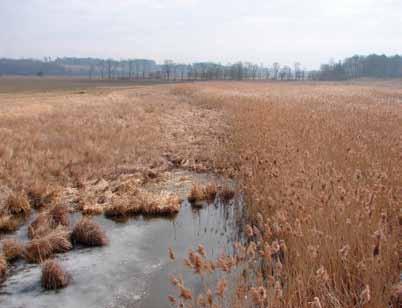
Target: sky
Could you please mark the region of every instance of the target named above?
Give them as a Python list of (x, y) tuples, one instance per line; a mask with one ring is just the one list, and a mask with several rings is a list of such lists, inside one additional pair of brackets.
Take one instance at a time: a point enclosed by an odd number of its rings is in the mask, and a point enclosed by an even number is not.
[(402, 54), (402, 0), (193, 0), (0, 0), (0, 57), (19, 58), (23, 57), (36, 58), (64, 56), (114, 58), (118, 59), (133, 58), (147, 58), (161, 62), (167, 58), (182, 63), (205, 61), (228, 63), (247, 61), (269, 65), (275, 62), (291, 65), (297, 61), (307, 68), (316, 68), (322, 63), (358, 54), (366, 55), (371, 53)]

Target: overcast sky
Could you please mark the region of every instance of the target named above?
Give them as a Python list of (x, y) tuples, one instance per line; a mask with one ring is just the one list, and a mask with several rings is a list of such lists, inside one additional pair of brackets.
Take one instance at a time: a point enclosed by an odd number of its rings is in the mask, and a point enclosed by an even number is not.
[(383, 53), (388, 54), (402, 54), (402, 0), (178, 0), (0, 0), (0, 57), (27, 57), (62, 56), (132, 58), (152, 58), (159, 62), (166, 58), (180, 62), (211, 61), (226, 63), (240, 60), (268, 64), (278, 61), (283, 64), (292, 64), (297, 61), (307, 68), (314, 68), (331, 58), (338, 59), (355, 54)]

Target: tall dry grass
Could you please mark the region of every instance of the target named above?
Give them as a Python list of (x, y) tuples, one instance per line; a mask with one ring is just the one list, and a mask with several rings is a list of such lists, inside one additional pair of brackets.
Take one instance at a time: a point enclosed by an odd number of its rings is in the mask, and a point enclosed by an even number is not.
[(233, 138), (229, 148), (237, 156), (232, 156), (233, 165), (240, 166), (237, 174), (243, 185), (248, 198), (247, 205), (252, 213), (262, 212), (273, 232), (272, 239), (284, 240), (289, 250), (281, 281), (283, 288), (282, 307), (311, 307), (310, 303), (319, 300), (323, 307), (387, 307), (392, 287), (399, 279), (400, 226), (398, 221), (402, 199), (402, 105), (388, 93), (377, 96), (370, 90), (351, 87), (332, 86), (317, 91), (312, 87), (302, 88), (291, 96), (259, 98), (239, 98), (231, 108), (233, 117)]
[[(263, 255), (265, 244), (272, 248), (281, 244), (286, 248), (286, 258), (280, 261), (280, 271), (275, 270), (276, 263), (272, 251), (268, 253), (270, 262), (249, 262), (247, 278), (240, 279), (238, 293), (261, 300), (257, 289), (267, 290), (262, 302), (252, 301), (251, 305), (263, 307), (388, 307), (394, 286), (399, 280), (400, 269), (401, 229), (400, 220), (402, 196), (402, 88), (377, 88), (370, 84), (357, 86), (338, 84), (269, 84), (257, 85), (237, 83), (230, 84), (218, 83), (209, 87), (194, 89), (191, 96), (195, 104), (213, 105), (224, 112), (230, 125), (228, 138), (222, 141), (221, 155), (217, 157), (217, 162), (228, 175), (235, 176), (241, 184), (246, 195), (247, 208), (255, 226), (249, 228), (257, 251), (261, 250)], [(251, 304), (238, 296), (237, 305), (241, 307)]]

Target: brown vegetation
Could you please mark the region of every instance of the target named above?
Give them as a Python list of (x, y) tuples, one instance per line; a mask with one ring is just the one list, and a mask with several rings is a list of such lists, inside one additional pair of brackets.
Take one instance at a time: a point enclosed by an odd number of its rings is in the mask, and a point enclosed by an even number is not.
[(67, 286), (70, 280), (70, 275), (64, 271), (60, 264), (54, 260), (46, 260), (42, 265), (42, 276), (41, 281), (42, 287), (48, 290), (54, 290), (63, 288)]
[(5, 279), (7, 272), (7, 262), (6, 258), (2, 255), (0, 255), (0, 282), (1, 282)]
[(71, 235), (71, 240), (76, 244), (80, 244), (86, 246), (103, 246), (108, 244), (108, 240), (106, 235), (100, 226), (96, 223), (87, 218), (82, 218), (74, 227), (73, 231)]
[(56, 253), (63, 253), (68, 251), (72, 249), (72, 245), (69, 239), (70, 235), (69, 232), (61, 227), (59, 227), (48, 234), (44, 236), (39, 238), (35, 238), (26, 244), (24, 248), (23, 255), (25, 259), (29, 262), (34, 263), (40, 263), (54, 255)]
[(2, 248), (3, 254), (7, 261), (10, 262), (14, 261), (23, 255), (23, 246), (19, 242), (14, 239), (5, 239), (1, 242), (2, 244)]
[(13, 216), (19, 216), (25, 218), (29, 217), (29, 216), (31, 212), (31, 208), (27, 198), (26, 194), (22, 192), (18, 193), (15, 193), (10, 195), (6, 201), (6, 205), (4, 209), (7, 213)]
[(218, 192), (218, 188), (216, 184), (210, 183), (204, 186), (195, 184), (193, 185), (188, 197), (188, 201), (194, 205), (192, 206), (202, 206), (202, 202), (206, 201), (210, 203), (214, 201), (216, 196)]
[[(402, 90), (400, 86), (387, 87), (369, 82), (360, 84), (304, 83), (234, 83), (218, 82), (174, 87), (164, 86), (123, 90), (99, 90), (77, 96), (70, 93), (38, 94), (28, 98), (18, 95), (3, 95), (0, 107), (0, 168), (2, 172), (0, 186), (10, 187), (12, 193), (0, 215), (0, 232), (14, 231), (29, 212), (29, 204), (34, 208), (45, 208), (30, 228), (31, 241), (23, 251), (28, 260), (41, 261), (67, 245), (56, 245), (48, 239), (58, 225), (68, 225), (66, 212), (72, 200), (55, 208), (57, 192), (72, 188), (82, 194), (88, 187), (88, 179), (114, 179), (138, 173), (138, 186), (157, 179), (162, 173), (173, 168), (183, 168), (195, 171), (213, 170), (235, 178), (243, 191), (252, 224), (244, 229), (249, 238), (247, 243), (238, 244), (234, 256), (222, 256), (216, 261), (208, 260), (199, 252), (192, 253), (187, 262), (196, 273), (219, 271), (226, 273), (235, 268), (244, 269), (247, 274), (238, 279), (235, 304), (239, 306), (262, 306), (274, 303), (275, 307), (386, 307), (395, 293), (393, 287), (399, 280), (399, 256), (401, 181), (402, 118), (401, 105)], [(170, 214), (179, 211), (180, 203), (175, 197), (163, 199), (145, 196), (134, 202), (132, 198), (138, 191), (137, 186), (110, 188), (118, 198), (106, 206), (105, 215), (111, 217), (138, 214)], [(84, 218), (74, 227), (72, 238), (75, 243), (92, 246), (107, 244), (106, 236), (97, 224)], [(204, 290), (200, 302), (210, 305), (224, 302), (234, 279), (221, 280), (215, 291)], [(216, 189), (194, 186), (188, 200), (194, 202), (214, 199), (216, 195)], [(183, 281), (178, 281), (178, 302), (195, 298)], [(224, 189), (217, 194), (225, 201), (234, 197), (233, 189)], [(99, 210), (96, 206), (85, 209), (88, 214)], [(28, 196), (18, 195), (25, 190)]]
[(15, 218), (10, 215), (4, 215), (4, 214), (0, 216), (0, 232), (2, 232), (6, 233), (16, 231), (20, 223), (20, 219), (19, 218)]
[(57, 204), (45, 212), (41, 212), (29, 226), (28, 229), (28, 237), (31, 239), (40, 237), (44, 236), (59, 226), (68, 227), (69, 225), (69, 212), (67, 208), (63, 205)]
[[(262, 250), (264, 242), (278, 253), (283, 245), (287, 252), (278, 261), (255, 266), (250, 262), (248, 271), (254, 271), (253, 277), (239, 284), (247, 290), (264, 288), (281, 298), (276, 307), (356, 307), (386, 307), (391, 297), (392, 287), (399, 279), (398, 263), (399, 211), (401, 196), (402, 165), (400, 161), (402, 128), (402, 112), (398, 98), (402, 93), (400, 88), (378, 88), (327, 84), (317, 85), (288, 85), (282, 84), (246, 85), (239, 91), (233, 87), (217, 84), (200, 95), (213, 103), (220, 94), (218, 108), (224, 108), (232, 124), (230, 137), (219, 160), (228, 175), (236, 176), (245, 192), (248, 210), (256, 225), (248, 230), (257, 244), (256, 251)], [(276, 282), (269, 284), (269, 273), (273, 267), (278, 267)], [(272, 296), (267, 296), (266, 303), (272, 300)], [(256, 277), (264, 277), (261, 283)], [(255, 249), (249, 249), (252, 256)]]
[(86, 204), (82, 206), (81, 213), (84, 215), (93, 216), (97, 215), (101, 215), (104, 211), (104, 207), (98, 204)]

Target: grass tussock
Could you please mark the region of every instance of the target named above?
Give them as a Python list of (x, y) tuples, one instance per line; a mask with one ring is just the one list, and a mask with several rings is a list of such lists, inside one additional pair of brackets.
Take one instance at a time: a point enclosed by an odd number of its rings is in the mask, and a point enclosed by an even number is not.
[(30, 239), (42, 237), (51, 232), (53, 225), (52, 227), (52, 222), (50, 218), (47, 213), (40, 213), (28, 227), (27, 232)]
[(113, 201), (111, 205), (106, 208), (104, 213), (107, 218), (117, 219), (126, 218), (132, 216), (142, 215), (145, 216), (173, 216), (177, 214), (181, 207), (181, 201), (179, 197), (171, 194), (154, 195), (143, 191), (139, 194), (130, 198), (119, 198)]
[(188, 197), (189, 202), (196, 207), (202, 207), (202, 202), (206, 201), (206, 202), (210, 203), (214, 202), (215, 198), (216, 198), (218, 194), (220, 198), (225, 202), (227, 202), (234, 198), (235, 194), (233, 189), (226, 185), (222, 188), (218, 188), (217, 184), (211, 183), (204, 186), (195, 184), (193, 185)]
[(103, 214), (104, 210), (103, 206), (102, 206), (98, 204), (84, 204), (81, 209), (81, 213), (84, 215), (89, 216), (94, 216)]
[(47, 214), (50, 220), (52, 225), (55, 226), (61, 225), (62, 226), (68, 227), (70, 222), (70, 216), (68, 208), (66, 206), (59, 204), (57, 204), (50, 209)]
[(48, 210), (39, 214), (35, 219), (28, 227), (28, 236), (30, 239), (42, 237), (54, 230), (59, 226), (68, 227), (70, 222), (70, 215), (68, 209), (64, 206), (59, 204), (54, 206)]
[(193, 184), (193, 185), (190, 192), (188, 197), (188, 201), (191, 203), (196, 203), (205, 201), (209, 202), (213, 202), (214, 201), (218, 191), (218, 187), (214, 183), (210, 183), (204, 186), (202, 185)]
[(26, 194), (24, 192), (20, 192), (18, 193), (14, 193), (9, 196), (6, 202), (5, 209), (6, 213), (13, 216), (21, 217), (25, 218), (29, 217), (29, 216), (31, 212), (31, 207), (28, 201)]
[(42, 184), (41, 186), (39, 183), (35, 183), (30, 187), (28, 188), (27, 193), (28, 198), (32, 208), (39, 210), (40, 209), (48, 207), (56, 201), (58, 197), (58, 193), (59, 192), (55, 191), (48, 192), (48, 190), (46, 186)]
[(39, 238), (35, 238), (26, 244), (24, 248), (23, 255), (26, 261), (33, 263), (38, 263), (42, 262), (57, 253), (64, 253), (72, 249), (72, 245), (69, 239), (70, 233), (66, 230), (60, 227), (52, 231), (44, 237)]
[(12, 262), (16, 260), (21, 257), (22, 257), (23, 253), (23, 245), (18, 242), (17, 240), (13, 239), (4, 239), (2, 242), (2, 248), (3, 254), (6, 259), (8, 262)]
[(87, 218), (82, 218), (74, 227), (71, 236), (73, 243), (91, 247), (98, 246), (104, 246), (108, 244), (108, 239), (105, 233), (100, 226), (100, 225)]
[(70, 280), (70, 276), (61, 266), (57, 261), (53, 260), (46, 260), (42, 265), (42, 274), (41, 281), (42, 287), (48, 290), (53, 290), (60, 289), (65, 287), (69, 284)]
[(6, 258), (2, 255), (0, 255), (0, 282), (1, 282), (5, 279), (7, 272), (7, 262)]
[(115, 219), (121, 218), (139, 215), (142, 214), (144, 205), (143, 201), (136, 196), (132, 196), (131, 198), (121, 197), (123, 198), (115, 198), (112, 203), (112, 204), (107, 207), (104, 212), (105, 217), (110, 218), (117, 218)]
[(235, 190), (227, 185), (220, 190), (219, 196), (223, 202), (228, 202), (234, 198), (235, 196)]
[(155, 200), (151, 200), (147, 202), (146, 206), (144, 206), (142, 214), (146, 216), (173, 216), (177, 214), (180, 210), (181, 206), (181, 199), (174, 195), (167, 194), (160, 196)]
[(20, 224), (20, 219), (12, 216), (10, 215), (4, 215), (0, 216), (0, 233), (8, 233), (13, 232), (17, 230)]

